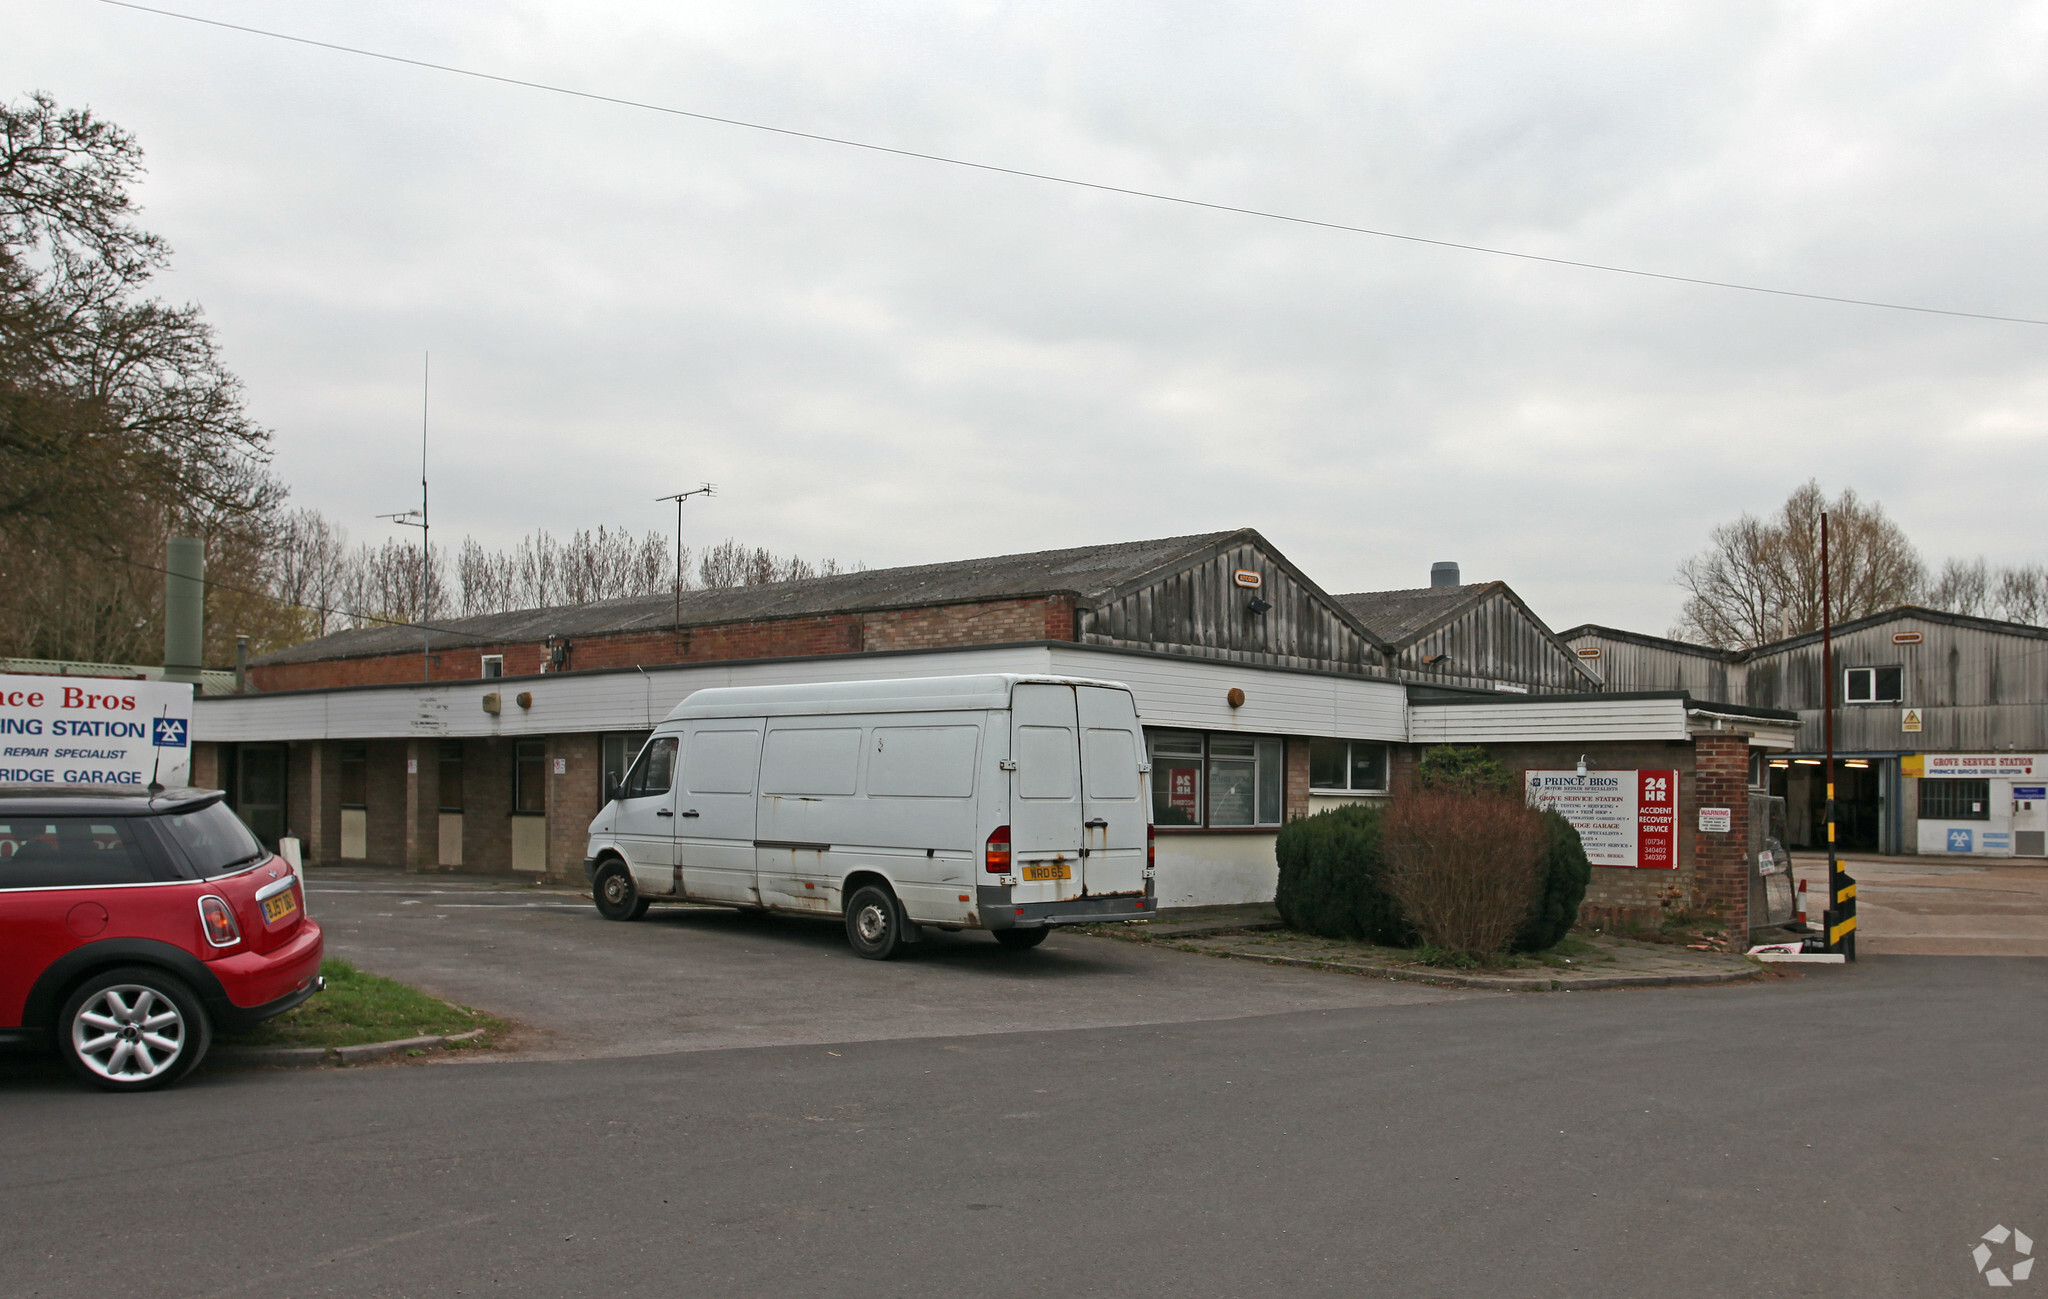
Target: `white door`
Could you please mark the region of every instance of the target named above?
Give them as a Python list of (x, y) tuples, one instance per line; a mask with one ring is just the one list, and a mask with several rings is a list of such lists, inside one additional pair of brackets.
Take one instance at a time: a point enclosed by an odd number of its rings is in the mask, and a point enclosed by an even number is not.
[(1074, 686), (1026, 683), (1015, 686), (1012, 697), (1012, 805), (1011, 818), (1013, 867), (1019, 882), (1012, 897), (1020, 903), (1062, 901), (1081, 896), (1085, 882), (1082, 857), (1083, 827), (1077, 706)]
[(1076, 687), (1081, 760), (1084, 892), (1088, 895), (1143, 893), (1147, 850), (1147, 820), (1140, 769), (1142, 737), (1132, 697), (1127, 691), (1089, 686)]
[(621, 785), (613, 823), (615, 841), (626, 859), (637, 889), (645, 895), (665, 895), (673, 893), (673, 858), (675, 790), (673, 778), (678, 742), (676, 735), (655, 737), (643, 748)]
[(681, 866), (685, 892), (694, 899), (759, 904), (755, 886), (755, 785), (759, 762), (762, 720), (716, 720), (690, 724), (685, 735), (678, 784), (681, 790), (675, 802), (676, 861)]

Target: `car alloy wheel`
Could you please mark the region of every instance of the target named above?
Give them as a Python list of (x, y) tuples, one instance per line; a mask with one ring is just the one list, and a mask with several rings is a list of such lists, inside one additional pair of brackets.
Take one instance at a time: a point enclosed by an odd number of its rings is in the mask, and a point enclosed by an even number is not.
[(77, 1012), (71, 1025), (74, 1050), (87, 1068), (102, 1078), (127, 1083), (151, 1081), (173, 1068), (187, 1045), (186, 1021), (174, 1003), (156, 990), (139, 984), (123, 984), (98, 990)]
[(87, 1082), (109, 1091), (140, 1091), (173, 1083), (198, 1066), (211, 1042), (211, 1025), (202, 1003), (183, 982), (155, 967), (131, 966), (108, 971), (85, 982), (68, 996), (57, 1021), (57, 1044), (69, 1067)]

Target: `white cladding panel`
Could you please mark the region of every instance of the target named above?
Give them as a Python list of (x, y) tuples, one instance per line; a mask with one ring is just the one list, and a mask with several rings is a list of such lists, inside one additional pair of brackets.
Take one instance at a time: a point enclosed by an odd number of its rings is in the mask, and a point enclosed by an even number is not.
[(1687, 726), (1684, 701), (1677, 699), (1585, 700), (1504, 704), (1417, 704), (1410, 708), (1408, 740), (1420, 744), (1456, 744), (1572, 741), (1686, 740)]
[[(1143, 725), (1213, 731), (1399, 741), (1406, 738), (1406, 689), (1397, 682), (1200, 661), (1092, 653), (1084, 647), (1056, 646), (1050, 651), (1055, 671), (1063, 675), (1108, 677), (1131, 686)], [(1234, 687), (1245, 691), (1245, 704), (1233, 710), (1226, 695)]]
[[(1389, 681), (1109, 652), (1065, 645), (956, 650), (913, 655), (861, 656), (647, 668), (646, 673), (575, 674), (291, 693), (200, 698), (194, 709), (193, 738), (207, 742), (489, 736), (519, 737), (653, 728), (690, 694), (713, 687), (864, 681), (996, 673), (1083, 678), (1129, 684), (1145, 725), (1205, 730), (1399, 741), (1406, 737), (1404, 688)], [(1232, 687), (1245, 690), (1246, 703), (1233, 711), (1225, 698)], [(485, 713), (483, 698), (497, 693), (501, 712)], [(515, 702), (522, 692), (533, 696), (530, 709)]]

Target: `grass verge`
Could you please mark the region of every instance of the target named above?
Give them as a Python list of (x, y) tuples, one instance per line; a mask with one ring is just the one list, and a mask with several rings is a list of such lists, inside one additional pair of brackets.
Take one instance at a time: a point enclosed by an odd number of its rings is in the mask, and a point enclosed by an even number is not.
[(327, 957), (320, 968), (328, 983), (325, 990), (287, 1013), (269, 1019), (248, 1033), (222, 1036), (224, 1044), (272, 1047), (328, 1047), (351, 1046), (422, 1036), (459, 1034), (483, 1027), (487, 1034), (468, 1045), (485, 1046), (507, 1025), (495, 1017), (438, 999), (397, 981), (358, 970), (346, 961)]

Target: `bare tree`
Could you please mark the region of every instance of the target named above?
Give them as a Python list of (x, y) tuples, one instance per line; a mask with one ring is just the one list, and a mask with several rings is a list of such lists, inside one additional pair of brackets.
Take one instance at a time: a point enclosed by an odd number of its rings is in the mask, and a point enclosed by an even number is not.
[(2000, 570), (1994, 597), (1999, 615), (2007, 620), (2033, 625), (2041, 625), (2048, 620), (2048, 569), (2040, 565), (2024, 565)]
[(1820, 517), (1828, 514), (1830, 571), (1834, 616), (1838, 622), (1915, 602), (1925, 583), (1925, 567), (1915, 548), (1877, 502), (1865, 503), (1850, 489), (1828, 502), (1816, 482), (1810, 481), (1795, 491), (1776, 514), (1764, 520), (1748, 515), (1713, 530), (1711, 547), (1681, 564), (1676, 580), (1688, 593), (1672, 635), (1721, 648), (1745, 648), (1817, 629), (1821, 622)]
[(1995, 594), (1990, 570), (1984, 559), (1980, 557), (1973, 562), (1952, 558), (1946, 561), (1939, 575), (1924, 596), (1926, 603), (1934, 608), (1971, 616), (1987, 616), (1991, 610)]

